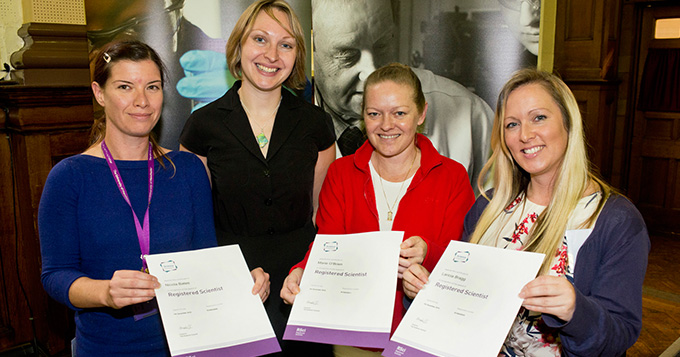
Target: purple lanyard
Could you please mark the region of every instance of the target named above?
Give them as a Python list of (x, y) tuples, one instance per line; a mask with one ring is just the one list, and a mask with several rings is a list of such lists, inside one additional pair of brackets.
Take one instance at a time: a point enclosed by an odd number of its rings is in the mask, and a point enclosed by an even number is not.
[(124, 184), (116, 164), (109, 150), (104, 141), (101, 142), (101, 147), (108, 165), (115, 180), (118, 188), (121, 194), (131, 209), (135, 224), (139, 242), (143, 267), (143, 271), (149, 272), (144, 257), (149, 254), (150, 246), (149, 219), (149, 208), (153, 192), (154, 172), (154, 160), (152, 150), (152, 144), (149, 142), (148, 155), (148, 159), (149, 185), (148, 192), (149, 192), (146, 212), (144, 218), (144, 223), (142, 227), (133, 209)]

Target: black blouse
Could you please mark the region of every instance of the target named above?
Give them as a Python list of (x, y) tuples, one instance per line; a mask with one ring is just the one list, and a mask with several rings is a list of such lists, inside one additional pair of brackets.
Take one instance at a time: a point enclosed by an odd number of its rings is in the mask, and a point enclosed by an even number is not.
[(266, 235), (284, 234), (307, 225), (311, 221), (314, 172), (319, 152), (329, 148), (335, 140), (330, 116), (321, 109), (304, 101), (286, 90), (282, 90), (282, 101), (276, 116), (266, 159), (263, 157), (237, 93), (241, 85), (240, 80), (221, 98), (193, 113), (186, 123), (180, 138), (181, 144), (189, 150), (199, 155), (207, 157), (212, 183), (215, 219), (219, 242), (221, 234), (252, 237)]

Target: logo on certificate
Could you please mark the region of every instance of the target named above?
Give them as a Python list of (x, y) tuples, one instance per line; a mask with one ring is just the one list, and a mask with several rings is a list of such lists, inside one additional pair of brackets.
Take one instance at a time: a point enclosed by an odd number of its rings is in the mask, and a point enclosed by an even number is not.
[(453, 261), (456, 262), (464, 263), (467, 262), (469, 260), (470, 252), (468, 251), (458, 251), (454, 254)]
[(161, 262), (160, 265), (163, 271), (167, 273), (168, 272), (177, 270), (178, 268), (174, 260), (169, 260), (167, 261)]
[(337, 241), (332, 241), (328, 242), (325, 242), (323, 248), (324, 252), (334, 252), (338, 250), (339, 245)]

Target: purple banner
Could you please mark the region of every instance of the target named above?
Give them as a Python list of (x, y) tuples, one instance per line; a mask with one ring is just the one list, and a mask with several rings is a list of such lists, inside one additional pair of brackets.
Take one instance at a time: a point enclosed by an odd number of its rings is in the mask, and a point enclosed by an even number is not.
[(205, 351), (179, 354), (172, 356), (176, 357), (254, 357), (281, 351), (281, 349), (276, 338), (272, 336), (272, 338), (226, 347)]
[(390, 357), (394, 356), (401, 357), (435, 357), (437, 356), (417, 349), (416, 348), (399, 343), (393, 341), (389, 341), (382, 354), (382, 356)]
[(286, 328), (283, 339), (342, 345), (371, 348), (384, 348), (389, 341), (389, 333), (368, 332), (364, 331), (353, 331), (330, 329), (304, 326), (288, 325)]

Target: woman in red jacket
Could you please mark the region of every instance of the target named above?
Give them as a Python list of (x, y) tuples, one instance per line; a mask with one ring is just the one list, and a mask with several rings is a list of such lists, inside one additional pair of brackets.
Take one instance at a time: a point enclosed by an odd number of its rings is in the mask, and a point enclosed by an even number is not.
[[(462, 165), (439, 154), (428, 139), (416, 131), (424, 123), (427, 107), (419, 79), (408, 66), (395, 63), (384, 66), (372, 73), (366, 81), (362, 111), (368, 139), (355, 154), (338, 159), (330, 167), (319, 196), (319, 208), (316, 219), (319, 234), (348, 234), (375, 231), (404, 231), (406, 238), (400, 247), (399, 278), (410, 265), (417, 263), (433, 269), (450, 240), (458, 240), (462, 232), (463, 218), (473, 203), (474, 196), (466, 171)], [(289, 304), (294, 302), (309, 252), (304, 260), (296, 265), (284, 282), (280, 296)], [(397, 289), (392, 331), (395, 330), (405, 311), (402, 302), (403, 293), (400, 282)]]

